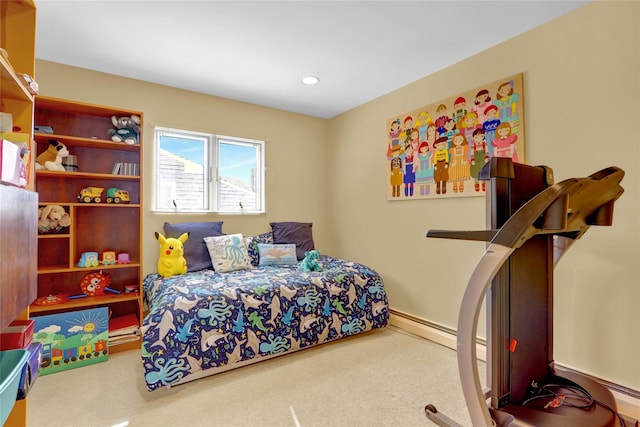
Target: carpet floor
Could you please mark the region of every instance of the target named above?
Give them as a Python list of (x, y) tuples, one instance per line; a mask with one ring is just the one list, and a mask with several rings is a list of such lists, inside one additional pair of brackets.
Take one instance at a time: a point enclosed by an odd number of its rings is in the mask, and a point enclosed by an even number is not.
[[(112, 354), (106, 362), (39, 377), (28, 395), (28, 427), (51, 426), (121, 427), (130, 426), (262, 426), (266, 427), (395, 426), (433, 426), (424, 413), (424, 406), (431, 402), (441, 412), (466, 426), (470, 424), (459, 381), (455, 351), (389, 326), (384, 329), (315, 347), (170, 388), (147, 392), (139, 354), (135, 351)], [(484, 378), (484, 363), (479, 368)]]

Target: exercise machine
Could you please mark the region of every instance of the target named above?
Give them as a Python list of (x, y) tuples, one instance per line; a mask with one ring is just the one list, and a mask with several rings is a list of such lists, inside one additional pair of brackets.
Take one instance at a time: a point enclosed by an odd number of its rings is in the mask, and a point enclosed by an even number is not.
[[(615, 400), (608, 388), (585, 376), (556, 368), (553, 356), (553, 269), (566, 251), (592, 226), (608, 226), (612, 224), (614, 203), (624, 191), (620, 184), (625, 172), (618, 167), (609, 167), (584, 178), (572, 178), (553, 184), (553, 170), (545, 166), (532, 166), (516, 163), (506, 158), (492, 158), (481, 171), (479, 178), (489, 182), (486, 198), (487, 230), (476, 231), (429, 230), (426, 237), (482, 241), (487, 242), (487, 247), (471, 275), (462, 300), (457, 326), (457, 349), (458, 367), (465, 399), (473, 427), (493, 426), (596, 427), (615, 426), (640, 427), (640, 423), (618, 414)], [(477, 366), (476, 347), (478, 318), (485, 296), (487, 317), (487, 387), (482, 388)], [(433, 404), (424, 407), (427, 418), (440, 426), (459, 427), (458, 423), (438, 411)]]

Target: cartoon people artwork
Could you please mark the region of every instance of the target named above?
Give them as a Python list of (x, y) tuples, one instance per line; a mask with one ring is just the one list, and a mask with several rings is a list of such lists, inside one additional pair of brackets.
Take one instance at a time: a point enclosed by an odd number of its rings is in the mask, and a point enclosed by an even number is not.
[(457, 133), (455, 120), (451, 118), (449, 118), (444, 125), (444, 128), (442, 132), (439, 132), (439, 136), (442, 137), (446, 137), (447, 139), (447, 150), (451, 145), (451, 140), (453, 136), (453, 135)]
[(430, 185), (433, 181), (434, 169), (432, 158), (432, 152), (429, 147), (429, 144), (426, 140), (420, 143), (419, 150), (417, 157), (416, 180), (416, 186), (418, 186), (421, 196), (430, 195)]
[(496, 130), (496, 136), (491, 144), (494, 148), (494, 157), (502, 157), (511, 158), (514, 162), (518, 162), (518, 158), (515, 146), (517, 139), (517, 135), (512, 134), (512, 130), (511, 125), (507, 122), (502, 122)]
[(389, 138), (389, 143), (387, 151), (387, 158), (392, 158), (392, 152), (395, 147), (399, 147), (402, 149), (405, 147), (400, 147), (400, 135), (402, 131), (400, 128), (400, 119), (398, 118), (391, 122), (388, 138)]
[(413, 117), (411, 116), (406, 116), (403, 123), (403, 127), (402, 131), (400, 135), (401, 140), (405, 145), (409, 143), (411, 132), (414, 128), (413, 121)]
[(412, 197), (414, 192), (414, 186), (416, 179), (416, 168), (417, 166), (414, 160), (413, 146), (411, 144), (407, 144), (405, 148), (405, 167), (403, 180), (404, 184), (404, 193), (405, 197)]
[(418, 149), (420, 144), (419, 135), (419, 130), (415, 127), (411, 132), (411, 134), (409, 142), (412, 148), (413, 158), (413, 162), (417, 161), (418, 153)]
[(468, 146), (472, 143), (472, 138), (473, 132), (477, 129), (481, 127), (478, 123), (477, 116), (475, 112), (472, 111), (467, 113), (459, 124), (458, 130), (463, 134), (467, 141)]
[(415, 125), (419, 132), (419, 137), (420, 141), (425, 141), (428, 127), (433, 124), (433, 122), (429, 113), (425, 111), (421, 111), (418, 115)]
[(435, 125), (430, 125), (427, 130), (426, 137), (424, 140), (428, 143), (429, 147), (433, 147), (433, 145), (438, 136), (437, 131), (437, 129)]
[(403, 182), (402, 161), (400, 156), (401, 152), (400, 146), (397, 145), (392, 148), (391, 155), (392, 157), (390, 161), (390, 184), (392, 188), (392, 196), (395, 198), (400, 196), (400, 188)]
[(462, 121), (467, 113), (466, 104), (466, 99), (463, 97), (458, 97), (454, 102), (454, 111), (452, 117), (456, 124), (456, 126), (459, 130), (462, 123)]
[(468, 147), (469, 147), (466, 139), (464, 135), (459, 132), (452, 137), (452, 144), (449, 150), (450, 156), (450, 162), (448, 170), (449, 178), (453, 185), (453, 190), (455, 193), (460, 192), (464, 192), (464, 182), (470, 179), (470, 167)]
[(445, 104), (441, 104), (437, 107), (436, 112), (437, 116), (435, 123), (438, 133), (441, 134), (445, 132), (445, 130), (444, 126), (446, 122), (450, 120), (450, 119), (447, 112), (447, 108)]
[(478, 122), (481, 126), (486, 120), (485, 112), (486, 108), (493, 104), (491, 102), (492, 99), (487, 89), (481, 89), (476, 95), (474, 100), (474, 104), (472, 107), (472, 111), (476, 113), (478, 120)]
[(497, 117), (498, 108), (494, 104), (485, 109), (484, 113), (486, 118), (482, 125), (482, 129), (485, 134), (485, 140), (488, 145), (489, 149), (489, 156), (492, 157), (493, 155), (493, 147), (492, 143), (495, 136), (496, 129), (500, 125), (500, 121)]
[(447, 137), (440, 137), (435, 141), (434, 146), (433, 160), (434, 168), (434, 180), (436, 184), (436, 194), (446, 194), (446, 185), (449, 178), (448, 168), (449, 166), (449, 152), (447, 148)]
[(470, 148), (471, 153), (470, 156), (471, 162), (470, 173), (475, 182), (474, 188), (477, 193), (481, 190), (486, 192), (486, 185), (484, 181), (480, 182), (478, 178), (480, 171), (489, 160), (489, 153), (486, 141), (485, 140), (485, 132), (481, 129), (476, 129), (473, 133), (472, 139), (473, 141)]
[(482, 170), (493, 157), (509, 158), (516, 162), (525, 162), (525, 137), (523, 81), (523, 74), (514, 74), (472, 89), (461, 91), (441, 100), (390, 117), (386, 122), (385, 148), (387, 156), (387, 182), (392, 186), (386, 190), (387, 200), (420, 199), (435, 199), (484, 195), (487, 190), (486, 182), (479, 179)]
[(496, 99), (494, 102), (498, 109), (498, 117), (502, 123), (509, 122), (513, 133), (517, 135), (519, 122), (519, 116), (517, 108), (517, 102), (519, 99), (519, 94), (514, 92), (514, 82), (511, 80), (500, 85), (497, 90)]

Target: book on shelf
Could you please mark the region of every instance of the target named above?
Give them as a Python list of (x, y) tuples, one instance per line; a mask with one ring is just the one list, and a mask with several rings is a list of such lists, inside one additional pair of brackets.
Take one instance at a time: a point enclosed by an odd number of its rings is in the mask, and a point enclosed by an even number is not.
[(116, 162), (112, 170), (112, 174), (116, 175), (131, 176), (139, 176), (140, 172), (139, 163)]
[(134, 335), (139, 335), (140, 331), (138, 318), (135, 314), (131, 313), (125, 315), (109, 318), (109, 339), (111, 339), (119, 336)]

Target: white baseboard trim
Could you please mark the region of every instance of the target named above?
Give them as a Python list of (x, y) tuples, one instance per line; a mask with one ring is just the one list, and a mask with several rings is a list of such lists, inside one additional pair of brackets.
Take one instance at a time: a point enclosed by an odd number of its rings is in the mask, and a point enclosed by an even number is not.
[[(390, 309), (390, 315), (389, 324), (404, 331), (452, 349), (457, 351), (457, 345), (455, 331), (415, 317), (394, 309)], [(640, 419), (640, 399), (625, 393), (619, 391), (609, 386), (609, 388), (616, 400), (617, 407), (619, 412), (624, 415), (636, 419)], [(486, 345), (479, 343), (476, 346), (477, 358), (486, 362)], [(592, 378), (588, 373), (583, 373), (576, 369), (563, 366), (558, 364), (561, 367), (588, 375)], [(625, 389), (621, 385), (619, 389)]]
[[(403, 313), (396, 310), (391, 310), (389, 324), (405, 331), (452, 349), (457, 351), (457, 344), (455, 331), (450, 332), (442, 328), (430, 325), (428, 321), (420, 322), (412, 319)], [(482, 361), (486, 361), (486, 346), (482, 344), (477, 344), (476, 347), (477, 358)]]

